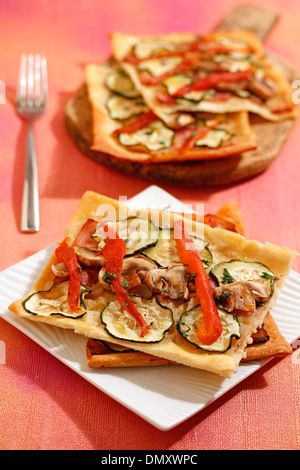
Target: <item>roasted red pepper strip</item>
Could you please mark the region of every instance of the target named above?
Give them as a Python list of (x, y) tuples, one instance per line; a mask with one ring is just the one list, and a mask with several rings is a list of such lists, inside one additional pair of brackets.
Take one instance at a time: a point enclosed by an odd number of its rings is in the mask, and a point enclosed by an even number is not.
[(217, 119), (214, 123), (208, 126), (204, 126), (192, 131), (190, 135), (184, 142), (180, 149), (183, 153), (194, 148), (197, 140), (205, 137), (211, 129), (213, 129), (219, 125), (222, 121), (222, 119)]
[(133, 121), (127, 124), (121, 128), (116, 130), (114, 133), (116, 134), (125, 133), (129, 133), (127, 134), (133, 133), (145, 127), (151, 123), (152, 122), (158, 119), (156, 115), (155, 115), (151, 110), (146, 113), (141, 114)]
[(149, 72), (145, 71), (145, 72), (140, 73), (139, 77), (140, 81), (143, 85), (150, 86), (158, 85), (162, 82), (167, 78), (176, 74), (183, 74), (188, 72), (193, 66), (194, 62), (199, 62), (199, 57), (195, 58), (195, 57), (184, 60), (178, 65), (172, 69), (158, 76), (154, 76)]
[(190, 92), (195, 91), (203, 90), (216, 87), (220, 82), (235, 82), (248, 79), (253, 72), (252, 69), (247, 69), (247, 70), (235, 72), (226, 72), (228, 71), (221, 72), (217, 72), (209, 74), (208, 76), (198, 80), (195, 80), (192, 84), (186, 85), (182, 87), (173, 94), (173, 96), (180, 97), (185, 95)]
[(114, 230), (106, 225), (102, 225), (107, 236), (107, 240), (102, 252), (102, 254), (106, 260), (105, 273), (110, 275), (109, 277), (111, 284), (115, 291), (117, 299), (120, 304), (129, 314), (133, 316), (140, 325), (142, 329), (140, 337), (144, 337), (148, 330), (148, 327), (143, 317), (139, 312), (137, 308), (128, 295), (121, 282), (121, 276), (123, 265), (123, 261), (126, 251), (126, 245), (125, 240), (121, 239)]
[(68, 291), (68, 302), (69, 306), (72, 311), (79, 311), (79, 301), (81, 285), (80, 282), (80, 269), (74, 249), (70, 246), (68, 244), (67, 238), (65, 238), (56, 249), (55, 253), (59, 261), (63, 263), (66, 267), (70, 275)]
[(199, 341), (204, 344), (212, 344), (219, 338), (222, 333), (222, 325), (213, 296), (209, 280), (201, 259), (199, 256), (192, 239), (188, 233), (184, 231), (184, 225), (182, 221), (176, 221), (174, 225), (175, 230), (177, 231), (178, 237), (175, 238), (180, 258), (183, 263), (188, 265), (192, 275), (195, 275), (195, 283), (196, 293), (199, 299), (203, 315), (203, 320), (198, 327), (197, 334)]

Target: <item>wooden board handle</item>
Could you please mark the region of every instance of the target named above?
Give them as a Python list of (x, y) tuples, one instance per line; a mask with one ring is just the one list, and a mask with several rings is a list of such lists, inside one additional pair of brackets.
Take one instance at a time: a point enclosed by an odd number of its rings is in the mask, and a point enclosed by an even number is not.
[(244, 4), (240, 4), (231, 11), (226, 17), (215, 29), (216, 31), (220, 31), (242, 29), (246, 29), (251, 31), (254, 33), (263, 41), (276, 23), (279, 17), (277, 12), (253, 5)]

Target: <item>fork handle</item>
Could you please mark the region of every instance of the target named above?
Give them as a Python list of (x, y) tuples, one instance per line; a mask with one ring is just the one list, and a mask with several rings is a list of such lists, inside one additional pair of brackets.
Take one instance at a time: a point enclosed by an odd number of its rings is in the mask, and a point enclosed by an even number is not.
[(22, 204), (21, 223), (21, 230), (25, 232), (34, 232), (39, 231), (39, 202), (38, 179), (35, 140), (32, 122), (29, 120), (29, 126), (27, 140), (26, 159), (26, 163), (24, 180)]

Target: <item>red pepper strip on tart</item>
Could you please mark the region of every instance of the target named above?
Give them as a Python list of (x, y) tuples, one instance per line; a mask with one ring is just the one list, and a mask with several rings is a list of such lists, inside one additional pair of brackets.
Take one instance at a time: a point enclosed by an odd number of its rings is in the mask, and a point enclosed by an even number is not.
[(121, 282), (121, 276), (123, 265), (123, 261), (126, 251), (126, 241), (119, 237), (116, 231), (106, 225), (101, 224), (107, 236), (107, 240), (102, 252), (102, 254), (106, 260), (105, 272), (109, 278), (111, 284), (115, 291), (117, 299), (120, 304), (129, 314), (133, 316), (140, 325), (142, 329), (141, 333), (141, 337), (144, 337), (148, 330), (148, 327), (143, 317), (139, 312), (137, 308), (128, 295)]
[(181, 238), (175, 238), (181, 261), (189, 266), (190, 271), (192, 275), (195, 275), (195, 283), (196, 293), (199, 299), (202, 311), (203, 311), (203, 320), (198, 327), (197, 334), (199, 341), (205, 344), (212, 344), (222, 335), (222, 325), (212, 293), (210, 283), (201, 259), (198, 254), (193, 241), (189, 234), (184, 231), (184, 225), (183, 221), (176, 221), (174, 224), (174, 228), (182, 231)]
[[(216, 54), (229, 54), (235, 51), (234, 49), (225, 46), (214, 42), (215, 40), (213, 35), (204, 35), (206, 36), (201, 36), (195, 39), (192, 43), (179, 47), (175, 50), (163, 50), (155, 52), (148, 56), (144, 57), (138, 57), (132, 53), (128, 54), (123, 60), (134, 65), (150, 60), (157, 59), (165, 59), (165, 58), (182, 56), (185, 61), (189, 56), (190, 53), (198, 53), (198, 60), (205, 60), (210, 58)], [(240, 49), (240, 51), (245, 53), (254, 51), (250, 45)], [(214, 43), (211, 46), (210, 42)]]
[[(214, 54), (229, 54), (231, 51), (227, 48), (221, 46), (217, 46), (211, 48), (206, 51), (201, 53), (198, 51), (188, 54), (187, 57), (183, 58), (181, 63), (172, 69), (162, 74), (157, 76), (153, 76), (150, 72), (146, 71), (142, 71), (139, 75), (140, 82), (144, 85), (149, 86), (153, 86), (157, 85), (161, 83), (167, 78), (176, 74), (184, 74), (189, 72), (195, 67), (201, 68), (201, 61), (211, 59)], [(248, 78), (249, 75), (243, 73), (241, 77), (236, 78), (228, 76), (223, 79), (222, 78), (222, 82), (234, 81), (244, 80), (242, 79)], [(207, 82), (211, 85), (206, 88), (217, 85), (220, 81), (216, 76)], [(173, 52), (172, 57), (180, 56), (180, 54)], [(165, 54), (165, 57), (169, 57), (170, 55)], [(149, 57), (145, 60), (152, 60)], [(212, 82), (212, 80), (217, 80), (217, 82)], [(192, 91), (196, 88), (194, 88), (188, 91)], [(203, 79), (196, 81), (199, 82), (203, 80)], [(142, 62), (146, 59), (141, 59)]]
[(229, 83), (238, 82), (242, 80), (248, 79), (253, 73), (252, 69), (247, 69), (247, 70), (235, 72), (217, 72), (209, 74), (208, 76), (195, 81), (192, 84), (183, 86), (172, 95), (180, 98), (181, 97), (190, 92), (193, 91), (205, 90), (206, 89), (213, 88), (219, 84), (220, 82), (224, 82)]
[(190, 135), (184, 142), (180, 150), (183, 152), (185, 152), (194, 148), (196, 143), (198, 139), (201, 139), (205, 137), (208, 133), (211, 130), (218, 126), (222, 121), (222, 119), (217, 119), (213, 124), (204, 126), (197, 130), (193, 131), (191, 131)]
[(151, 110), (147, 112), (139, 115), (135, 120), (125, 125), (121, 128), (116, 130), (114, 134), (125, 133), (130, 134), (135, 132), (145, 127), (155, 120), (158, 120), (157, 116), (156, 116)]
[(166, 72), (156, 77), (151, 75), (148, 71), (144, 71), (139, 75), (140, 81), (143, 85), (149, 86), (153, 86), (162, 83), (164, 79), (165, 79), (175, 74), (183, 73), (187, 73), (190, 69), (192, 65), (188, 62), (183, 62), (173, 69)]
[(68, 238), (65, 238), (56, 249), (55, 253), (59, 261), (63, 263), (66, 267), (70, 275), (69, 285), (68, 290), (68, 302), (69, 306), (72, 311), (78, 311), (79, 307), (78, 306), (80, 294), (81, 285), (80, 280), (81, 277), (80, 273), (80, 269), (75, 252), (72, 246), (69, 246), (67, 242)]

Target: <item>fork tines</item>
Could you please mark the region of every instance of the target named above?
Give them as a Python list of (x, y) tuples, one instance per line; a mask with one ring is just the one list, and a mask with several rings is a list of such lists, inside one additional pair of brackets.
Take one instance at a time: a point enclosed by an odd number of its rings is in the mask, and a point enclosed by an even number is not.
[(18, 96), (18, 106), (31, 108), (32, 107), (44, 108), (46, 104), (47, 90), (47, 62), (45, 56), (38, 54), (22, 54), (21, 59), (20, 74)]

